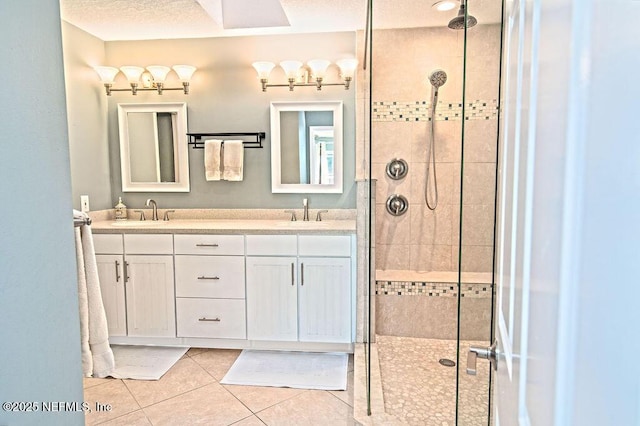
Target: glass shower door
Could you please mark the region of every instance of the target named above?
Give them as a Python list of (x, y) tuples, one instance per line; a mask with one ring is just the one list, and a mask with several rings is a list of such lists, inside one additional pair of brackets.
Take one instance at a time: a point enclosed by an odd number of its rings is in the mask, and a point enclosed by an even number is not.
[(494, 275), (498, 143), (502, 25), (502, 1), (481, 3), (467, 2), (466, 24), (462, 30), (464, 34), (464, 116), (460, 173), (458, 177), (460, 208), (458, 227), (459, 317), (458, 343), (459, 347), (458, 374), (457, 425), (490, 425), (491, 375), (491, 363), (480, 359), (470, 372), (467, 363), (470, 346), (488, 348), (493, 342), (493, 318), (495, 294)]
[[(368, 206), (371, 228), (370, 252), (372, 286), (368, 295), (367, 368), (379, 369), (385, 414), (414, 425), (489, 425), (489, 363), (479, 362), (476, 376), (466, 375), (468, 346), (490, 346), (493, 296), (493, 229), (494, 225), (502, 0), (490, 0), (471, 4), (467, 13), (477, 14), (477, 23), (472, 27), (452, 25), (446, 25), (458, 15), (458, 9), (441, 12), (427, 5), (418, 10), (410, 9), (415, 3), (402, 0), (392, 3), (373, 1), (369, 79), (367, 135), (370, 198)], [(402, 195), (409, 205), (404, 214), (394, 214), (387, 200)], [(389, 165), (400, 160), (406, 161), (407, 175), (397, 179), (388, 174)], [(368, 395), (375, 394), (374, 383), (367, 381)], [(394, 16), (393, 26), (389, 26), (389, 16)]]

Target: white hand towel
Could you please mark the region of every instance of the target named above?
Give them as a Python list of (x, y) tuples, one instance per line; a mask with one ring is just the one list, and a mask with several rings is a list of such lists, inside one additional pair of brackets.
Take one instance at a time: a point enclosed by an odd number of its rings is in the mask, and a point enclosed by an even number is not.
[[(76, 251), (78, 278), (78, 287), (81, 333), (82, 366), (84, 376), (107, 377), (113, 370), (115, 365), (113, 354), (109, 345), (107, 320), (102, 298), (91, 229), (90, 225), (83, 225), (75, 228)], [(89, 217), (84, 213), (74, 210), (74, 218)]]
[(222, 140), (205, 140), (204, 145), (204, 155), (205, 177), (207, 181), (216, 181), (221, 179), (221, 152)]
[(78, 285), (79, 308), (81, 339), (81, 355), (83, 376), (87, 377), (91, 377), (93, 372), (93, 361), (89, 343), (89, 324), (88, 301), (83, 251), (80, 227), (74, 227), (77, 265)]
[(229, 181), (243, 181), (243, 164), (244, 148), (242, 140), (225, 140), (223, 150), (223, 179)]
[(89, 341), (93, 362), (93, 377), (101, 378), (106, 377), (112, 372), (115, 367), (114, 357), (109, 343), (108, 324), (102, 298), (96, 258), (92, 235), (91, 226), (83, 224), (80, 228), (81, 232), (82, 248), (84, 258), (85, 266), (88, 305), (89, 327)]

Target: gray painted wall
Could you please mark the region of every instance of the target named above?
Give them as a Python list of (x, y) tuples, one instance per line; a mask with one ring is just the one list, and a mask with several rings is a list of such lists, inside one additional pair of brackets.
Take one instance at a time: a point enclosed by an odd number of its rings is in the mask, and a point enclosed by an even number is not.
[(107, 131), (107, 101), (102, 85), (96, 84), (97, 75), (91, 67), (105, 63), (105, 50), (103, 41), (63, 21), (62, 26), (66, 92), (70, 155), (71, 159), (72, 199), (74, 207), (79, 210), (80, 202), (80, 195), (89, 195), (92, 209), (101, 209), (112, 205), (112, 198)]
[[(0, 79), (3, 83), (0, 122), (4, 150), (0, 158), (0, 197), (6, 205), (2, 209), (2, 226), (0, 230), (0, 343), (0, 401), (50, 401), (83, 402), (81, 371), (77, 286), (73, 235), (70, 173), (59, 5), (57, 1), (49, 2), (26, 0), (18, 2), (0, 2)], [(83, 425), (85, 420), (82, 412), (37, 412), (25, 413), (0, 410), (0, 425)]]
[[(282, 208), (301, 207), (302, 199), (308, 196), (311, 208), (355, 208), (354, 164), (355, 160), (355, 87), (348, 91), (341, 87), (325, 87), (320, 93), (312, 87), (298, 88), (292, 93), (285, 88), (270, 88), (266, 93), (262, 92), (251, 63), (258, 60), (278, 61), (295, 58), (305, 61), (319, 56), (331, 60), (355, 56), (355, 32), (324, 34), (307, 34), (291, 36), (271, 36), (170, 40), (105, 42), (106, 63), (113, 66), (162, 64), (171, 65), (185, 63), (198, 67), (191, 84), (191, 92), (187, 97), (178, 91), (168, 92), (160, 96), (152, 92), (143, 92), (135, 96), (125, 92), (115, 93), (109, 98), (108, 128), (112, 187), (112, 201), (108, 204), (93, 204), (92, 209), (112, 207), (119, 195), (130, 208), (142, 207), (146, 198), (153, 197), (161, 207), (194, 208)], [(121, 185), (117, 119), (117, 104), (129, 102), (167, 102), (185, 101), (188, 107), (188, 127), (190, 132), (267, 132), (267, 138), (262, 149), (245, 149), (244, 182), (207, 182), (204, 177), (203, 150), (190, 149), (191, 193), (121, 193)], [(271, 194), (269, 107), (271, 101), (310, 101), (314, 100), (341, 100), (344, 104), (344, 140), (345, 182), (343, 194)], [(272, 81), (284, 82), (284, 77), (280, 69), (273, 69)], [(326, 80), (337, 80), (338, 69), (333, 65)], [(116, 81), (119, 88), (126, 85), (125, 77), (120, 74)], [(175, 85), (176, 75), (172, 73), (166, 86)], [(93, 86), (101, 86), (96, 75)]]

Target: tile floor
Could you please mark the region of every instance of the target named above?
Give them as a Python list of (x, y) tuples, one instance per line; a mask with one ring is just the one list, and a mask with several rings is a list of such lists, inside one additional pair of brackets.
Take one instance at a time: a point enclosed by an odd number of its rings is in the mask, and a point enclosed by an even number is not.
[[(444, 357), (456, 361), (456, 341), (378, 335), (376, 339), (385, 409), (386, 413), (400, 419), (410, 425), (423, 426), (453, 426), (455, 422), (456, 386), (456, 367), (447, 367), (440, 365), (439, 360)], [(466, 359), (469, 345), (488, 346), (488, 342), (462, 341), (460, 348), (460, 361), (459, 426), (483, 426), (487, 424), (488, 413), (489, 377), (489, 363), (483, 360), (477, 361), (477, 376), (466, 375)]]
[(237, 350), (203, 349), (192, 348), (158, 381), (149, 381), (84, 378), (84, 401), (106, 403), (112, 406), (112, 411), (86, 413), (85, 420), (87, 425), (125, 425), (129, 426), (146, 425), (232, 425), (243, 426), (276, 425), (326, 425), (337, 426), (358, 424), (353, 417), (353, 356), (349, 359), (347, 391), (325, 391), (229, 385), (223, 385), (219, 383), (241, 351)]

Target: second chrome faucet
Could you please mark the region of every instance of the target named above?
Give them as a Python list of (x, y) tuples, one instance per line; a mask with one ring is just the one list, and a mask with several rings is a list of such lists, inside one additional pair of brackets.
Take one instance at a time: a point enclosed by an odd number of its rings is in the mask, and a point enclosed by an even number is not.
[(152, 216), (152, 220), (154, 221), (158, 221), (157, 204), (153, 199), (147, 199), (145, 204), (147, 207), (151, 206), (153, 210)]
[[(303, 200), (303, 221), (309, 221), (309, 217), (308, 200), (309, 199), (305, 198)], [(319, 210), (317, 213), (316, 217), (316, 221), (322, 221), (321, 213), (326, 213), (329, 211), (327, 210)], [(295, 210), (285, 210), (286, 213), (291, 213), (291, 221), (296, 221), (297, 219), (295, 214)]]
[(303, 221), (309, 221), (308, 208), (308, 200), (309, 199), (305, 198), (303, 200)]

